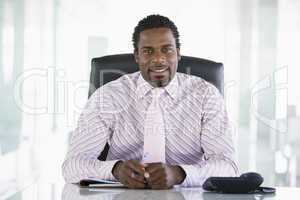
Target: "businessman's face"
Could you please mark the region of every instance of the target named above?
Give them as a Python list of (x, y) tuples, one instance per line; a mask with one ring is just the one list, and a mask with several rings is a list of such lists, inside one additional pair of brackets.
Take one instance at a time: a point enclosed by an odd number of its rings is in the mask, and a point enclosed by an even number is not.
[(155, 87), (163, 87), (167, 85), (171, 81), (175, 74), (177, 70), (178, 62), (180, 59), (180, 50), (176, 46), (175, 39), (170, 29), (168, 28), (153, 28), (141, 32), (140, 37), (138, 43), (138, 49), (135, 53), (135, 58), (140, 70), (142, 75), (145, 80)]

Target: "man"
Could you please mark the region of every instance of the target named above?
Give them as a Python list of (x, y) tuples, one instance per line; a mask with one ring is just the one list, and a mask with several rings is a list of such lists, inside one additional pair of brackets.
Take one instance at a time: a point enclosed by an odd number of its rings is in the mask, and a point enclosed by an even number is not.
[[(174, 23), (167, 18), (159, 15), (150, 15), (140, 21), (135, 29), (133, 36), (134, 55), (141, 71), (126, 75), (99, 88), (90, 98), (79, 119), (78, 126), (73, 133), (68, 153), (63, 165), (63, 174), (66, 181), (72, 183), (85, 179), (93, 178), (109, 180), (117, 180), (130, 188), (141, 188), (164, 189), (170, 188), (175, 185), (190, 186), (201, 186), (205, 179), (211, 176), (236, 176), (238, 170), (234, 159), (235, 153), (230, 126), (223, 100), (217, 89), (212, 85), (198, 77), (176, 72), (180, 55), (179, 33)], [(163, 136), (157, 134), (157, 140), (151, 144), (147, 138), (149, 122), (148, 117), (150, 108), (154, 99), (154, 91), (160, 90), (160, 94), (157, 98), (159, 109), (163, 119), (159, 122)], [(155, 150), (162, 149), (161, 157), (164, 161), (158, 162), (144, 162), (145, 152), (149, 145)], [(106, 161), (101, 161), (97, 159), (107, 142), (111, 145)], [(154, 116), (153, 121), (157, 120)]]

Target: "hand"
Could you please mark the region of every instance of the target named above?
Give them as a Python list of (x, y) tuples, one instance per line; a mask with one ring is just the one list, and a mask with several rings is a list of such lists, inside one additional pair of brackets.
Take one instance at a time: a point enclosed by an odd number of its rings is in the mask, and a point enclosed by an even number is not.
[(186, 175), (183, 169), (180, 167), (176, 165), (168, 165), (164, 163), (147, 163), (146, 172), (147, 173), (148, 171), (149, 176), (150, 177), (146, 178), (148, 184), (150, 188), (155, 189), (168, 189), (173, 187), (173, 185), (180, 184), (185, 179)]
[(116, 163), (114, 167), (112, 172), (116, 179), (120, 181), (121, 183), (129, 188), (135, 189), (140, 188), (145, 188), (146, 186), (146, 181), (144, 177), (145, 169), (144, 165), (140, 164), (139, 161), (135, 160), (130, 160), (126, 161), (120, 161)]

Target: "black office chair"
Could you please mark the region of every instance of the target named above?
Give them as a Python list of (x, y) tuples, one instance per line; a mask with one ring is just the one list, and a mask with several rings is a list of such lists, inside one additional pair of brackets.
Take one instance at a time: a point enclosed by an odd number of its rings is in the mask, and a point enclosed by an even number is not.
[[(135, 72), (139, 70), (133, 54), (120, 54), (116, 55), (112, 55), (92, 59), (92, 65), (90, 77), (90, 81), (89, 92), (88, 96), (90, 97), (96, 89), (108, 82), (115, 80), (125, 74), (131, 73)], [(179, 62), (177, 71), (180, 72), (198, 76), (211, 83), (218, 88), (222, 96), (224, 92), (224, 71), (223, 64), (208, 60), (199, 58), (186, 56), (182, 56)], [(97, 159), (105, 161), (110, 147), (107, 143), (104, 149)]]

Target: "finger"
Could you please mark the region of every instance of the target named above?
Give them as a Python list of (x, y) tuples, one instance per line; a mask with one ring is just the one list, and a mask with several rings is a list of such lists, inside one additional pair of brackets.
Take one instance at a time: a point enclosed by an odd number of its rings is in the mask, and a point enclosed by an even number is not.
[(129, 188), (145, 188), (146, 186), (146, 184), (144, 183), (142, 183), (130, 178), (131, 177), (124, 177), (121, 182), (122, 183)]
[(132, 189), (141, 188), (145, 188), (145, 184), (143, 183), (138, 182), (133, 180), (132, 178), (130, 182), (129, 180), (128, 183), (127, 187), (131, 188)]
[(148, 179), (146, 180), (149, 182), (154, 184), (160, 180), (161, 179), (166, 179), (166, 173), (163, 171), (159, 171), (155, 173), (152, 173)]
[(125, 173), (127, 179), (132, 179), (141, 183), (145, 183), (145, 181), (144, 176), (142, 176), (136, 173), (129, 168), (126, 168), (124, 172), (124, 175)]
[(145, 168), (142, 164), (135, 160), (130, 160), (129, 162), (128, 160), (127, 166), (132, 170), (140, 175), (142, 175), (142, 177), (145, 172)]
[(145, 188), (146, 185), (145, 182), (141, 182), (136, 180), (137, 179), (134, 179), (129, 176), (126, 181), (128, 184), (126, 185), (130, 188)]
[(153, 163), (149, 164), (146, 168), (146, 171), (150, 174), (157, 172), (156, 171), (164, 168), (164, 164), (162, 163)]
[(156, 162), (154, 163), (146, 163), (143, 165), (147, 168), (153, 168), (153, 167), (162, 165), (165, 163), (160, 162)]
[(167, 185), (167, 181), (164, 179), (159, 179), (156, 183), (151, 185), (151, 188), (154, 189), (167, 189), (171, 187)]
[(136, 181), (140, 182), (144, 184), (144, 180), (145, 181), (143, 177), (133, 176), (132, 177), (133, 171), (131, 169), (125, 166), (121, 168), (123, 169), (121, 171), (120, 169), (119, 175), (120, 179), (119, 177), (120, 182), (127, 186), (129, 181), (132, 179), (134, 179)]
[(130, 176), (131, 176), (131, 178), (137, 181), (142, 183), (146, 183), (146, 181), (144, 177), (145, 176), (142, 176), (138, 174), (137, 174), (134, 172), (132, 172)]

